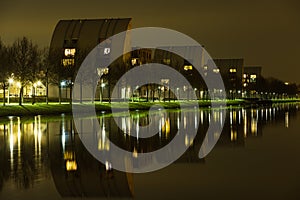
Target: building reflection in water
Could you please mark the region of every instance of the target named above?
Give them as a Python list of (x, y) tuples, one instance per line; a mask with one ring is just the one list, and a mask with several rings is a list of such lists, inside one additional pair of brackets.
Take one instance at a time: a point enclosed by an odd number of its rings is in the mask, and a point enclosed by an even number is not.
[[(10, 117), (1, 121), (0, 128), (0, 191), (6, 183), (20, 189), (25, 189), (33, 187), (43, 180), (51, 177), (61, 197), (132, 197), (134, 193), (132, 174), (125, 173), (113, 170), (113, 164), (107, 161), (103, 164), (97, 161), (93, 156), (89, 154), (76, 133), (72, 119), (68, 116), (63, 115), (54, 120), (48, 120), (40, 116), (36, 116), (28, 120), (17, 117)], [(266, 108), (242, 108), (230, 107), (226, 113), (226, 118), (222, 134), (217, 131), (209, 137), (204, 138), (210, 122), (214, 123), (219, 126), (223, 125), (220, 119), (225, 115), (224, 109), (217, 109), (211, 110), (207, 109), (161, 112), (152, 117), (146, 112), (135, 112), (128, 115), (117, 117), (121, 125), (119, 129), (113, 118), (102, 114), (98, 118), (100, 128), (96, 133), (97, 149), (102, 152), (110, 151), (110, 141), (122, 148), (132, 152), (133, 158), (138, 158), (138, 153), (154, 151), (168, 144), (174, 137), (178, 130), (186, 130), (181, 145), (189, 146), (188, 150), (174, 163), (204, 163), (205, 159), (199, 159), (198, 154), (202, 144), (211, 141), (218, 141), (216, 148), (221, 147), (244, 147), (246, 140), (263, 135), (263, 127), (269, 124), (282, 122), (286, 128), (289, 128), (290, 119), (295, 116), (299, 108), (297, 104), (281, 104)], [(157, 128), (158, 133), (149, 138), (133, 137), (133, 133), (140, 134), (140, 126), (146, 126), (151, 123)], [(194, 139), (188, 132), (187, 127), (191, 127), (199, 132)], [(144, 165), (151, 161), (144, 161)]]

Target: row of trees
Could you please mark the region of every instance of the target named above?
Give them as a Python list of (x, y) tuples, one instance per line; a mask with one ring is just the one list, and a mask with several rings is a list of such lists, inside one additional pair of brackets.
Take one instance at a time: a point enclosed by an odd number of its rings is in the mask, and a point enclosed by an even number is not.
[(19, 104), (22, 105), (23, 99), (23, 95), (24, 87), (30, 83), (34, 83), (42, 76), (44, 76), (43, 69), (46, 65), (45, 61), (47, 60), (46, 58), (48, 55), (48, 49), (39, 49), (37, 45), (33, 44), (28, 38), (24, 37), (16, 40), (11, 46), (7, 46), (3, 44), (2, 40), (0, 38), (0, 70), (1, 68), (0, 78), (1, 86), (3, 90), (3, 103), (5, 106), (5, 95), (8, 84), (8, 78), (13, 77), (20, 82), (19, 100)]
[[(62, 67), (63, 49), (52, 50), (54, 51), (49, 53), (49, 48), (40, 48), (27, 38), (23, 37), (18, 39), (11, 45), (4, 45), (0, 37), (0, 86), (3, 90), (3, 103), (5, 106), (5, 90), (7, 90), (9, 84), (8, 79), (13, 76), (17, 80), (20, 82), (19, 98), (19, 104), (22, 105), (24, 87), (31, 84), (31, 85), (41, 79), (46, 88), (46, 101), (48, 104), (48, 85), (50, 84), (59, 86), (59, 102), (61, 102), (61, 91), (60, 84), (62, 80), (68, 80), (71, 95), (72, 86), (77, 70), (84, 59), (87, 52), (84, 50), (76, 49), (76, 54), (74, 63), (69, 66)], [(287, 84), (275, 78), (267, 78), (260, 77), (256, 86), (258, 92), (264, 92), (282, 94), (293, 95), (297, 94), (299, 87), (295, 84)], [(109, 73), (103, 76), (103, 77), (109, 85), (108, 86), (109, 94), (111, 85), (115, 84), (120, 77), (133, 66), (131, 64), (122, 62), (122, 58), (120, 58), (115, 62), (113, 63), (113, 67), (110, 66)], [(194, 88), (205, 90), (206, 88), (205, 84), (199, 74), (195, 73), (195, 70), (183, 70), (182, 67), (184, 63), (173, 63), (172, 66), (187, 78), (191, 83)], [(94, 82), (99, 77), (88, 74), (79, 74), (83, 81), (90, 81)], [(230, 78), (223, 77), (226, 89), (228, 90), (231, 83), (229, 82)], [(32, 101), (34, 104), (35, 100), (35, 96), (33, 96)], [(91, 77), (95, 77), (95, 80), (91, 80)], [(177, 87), (175, 82), (174, 84), (173, 87)], [(175, 59), (176, 61), (181, 59)]]
[[(75, 74), (74, 67), (67, 67), (63, 68), (61, 65), (61, 50), (52, 52), (50, 55), (49, 48), (40, 48), (30, 40), (26, 37), (17, 39), (12, 45), (5, 45), (0, 38), (0, 86), (3, 90), (3, 105), (5, 105), (5, 98), (6, 91), (8, 87), (9, 81), (8, 83), (9, 78), (13, 78), (20, 83), (19, 98), (19, 105), (22, 105), (23, 101), (24, 93), (24, 88), (29, 85), (33, 85), (35, 83), (39, 80), (42, 80), (42, 82), (46, 87), (46, 101), (48, 104), (48, 88), (49, 84), (58, 85), (56, 86), (60, 87), (60, 82), (66, 78)], [(61, 91), (59, 88), (59, 102), (61, 102)], [(35, 103), (35, 95), (33, 95), (32, 102)], [(33, 92), (34, 91), (35, 87), (32, 87)]]

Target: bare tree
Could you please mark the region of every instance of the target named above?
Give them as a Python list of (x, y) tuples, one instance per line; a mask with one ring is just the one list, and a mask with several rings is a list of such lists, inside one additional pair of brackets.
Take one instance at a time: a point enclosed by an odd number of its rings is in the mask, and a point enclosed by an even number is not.
[(38, 63), (39, 56), (38, 47), (31, 42), (28, 38), (24, 37), (22, 39), (18, 39), (13, 43), (12, 48), (12, 61), (15, 74), (15, 77), (18, 78), (21, 84), (20, 86), (19, 101), (19, 105), (22, 105), (23, 101), (23, 95), (24, 87), (31, 81), (33, 81)]
[(49, 53), (49, 47), (44, 47), (40, 52), (40, 59), (39, 68), (40, 72), (39, 74), (39, 78), (41, 78), (43, 83), (45, 83), (46, 91), (46, 104), (50, 103), (49, 102), (49, 77), (51, 74), (51, 70), (50, 72), (51, 67)]
[(8, 79), (11, 74), (11, 67), (9, 63), (9, 48), (5, 46), (0, 37), (0, 71), (1, 69), (0, 78), (0, 82), (2, 86), (3, 92), (3, 105), (5, 105), (6, 97), (5, 95), (6, 91), (7, 83)]

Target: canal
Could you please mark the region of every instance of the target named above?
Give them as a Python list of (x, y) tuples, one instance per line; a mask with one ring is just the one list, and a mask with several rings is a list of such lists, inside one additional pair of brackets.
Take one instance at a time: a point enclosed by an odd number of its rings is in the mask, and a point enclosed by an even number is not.
[[(101, 163), (91, 155), (84, 145), (77, 131), (72, 117), (67, 115), (51, 116), (17, 117), (0, 118), (0, 200), (51, 199), (108, 199), (218, 199), (300, 199), (300, 104), (294, 103), (288, 103), (262, 107), (231, 107), (211, 110), (207, 108), (181, 110), (168, 110), (164, 112), (156, 111), (155, 116), (143, 111), (135, 111), (128, 114), (120, 114), (114, 119), (110, 114), (102, 113), (96, 119), (99, 124), (99, 128), (96, 132), (94, 141), (99, 152), (109, 152), (112, 147), (110, 142), (127, 151), (132, 152), (133, 158), (137, 158), (140, 153), (152, 152), (169, 145), (180, 129), (180, 134), (184, 133), (181, 145), (186, 146), (188, 150), (172, 164), (155, 172), (136, 174), (122, 172), (114, 169), (113, 164), (109, 162)], [(206, 142), (205, 134), (211, 122), (224, 126), (222, 132), (217, 132), (208, 139), (216, 142), (215, 148), (204, 158), (199, 158), (199, 152), (202, 144)], [(132, 136), (139, 133), (139, 126), (148, 126), (151, 122), (158, 130), (155, 135), (147, 138)], [(151, 161), (145, 160), (141, 162), (132, 162), (131, 167), (147, 166)], [(192, 126), (197, 133), (195, 138), (189, 134)], [(222, 116), (225, 116), (225, 122), (221, 122)]]

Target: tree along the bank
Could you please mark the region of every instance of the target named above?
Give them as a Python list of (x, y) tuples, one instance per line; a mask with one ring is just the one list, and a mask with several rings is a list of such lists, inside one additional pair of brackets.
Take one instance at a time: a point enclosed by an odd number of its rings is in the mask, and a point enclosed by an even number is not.
[(21, 38), (23, 39), (17, 39), (13, 44), (11, 48), (12, 58), (13, 69), (15, 76), (20, 82), (19, 103), (19, 105), (22, 105), (23, 101), (24, 87), (29, 83), (35, 81), (36, 71), (37, 73), (37, 68), (39, 60), (39, 53), (37, 45), (34, 45), (31, 40), (25, 37)]
[(6, 98), (5, 93), (6, 95), (6, 87), (7, 87), (9, 83), (8, 84), (8, 79), (10, 76), (12, 72), (11, 71), (11, 67), (9, 63), (9, 48), (5, 46), (0, 37), (0, 71), (1, 69), (0, 78), (0, 83), (2, 87), (3, 91), (3, 105), (5, 105)]

